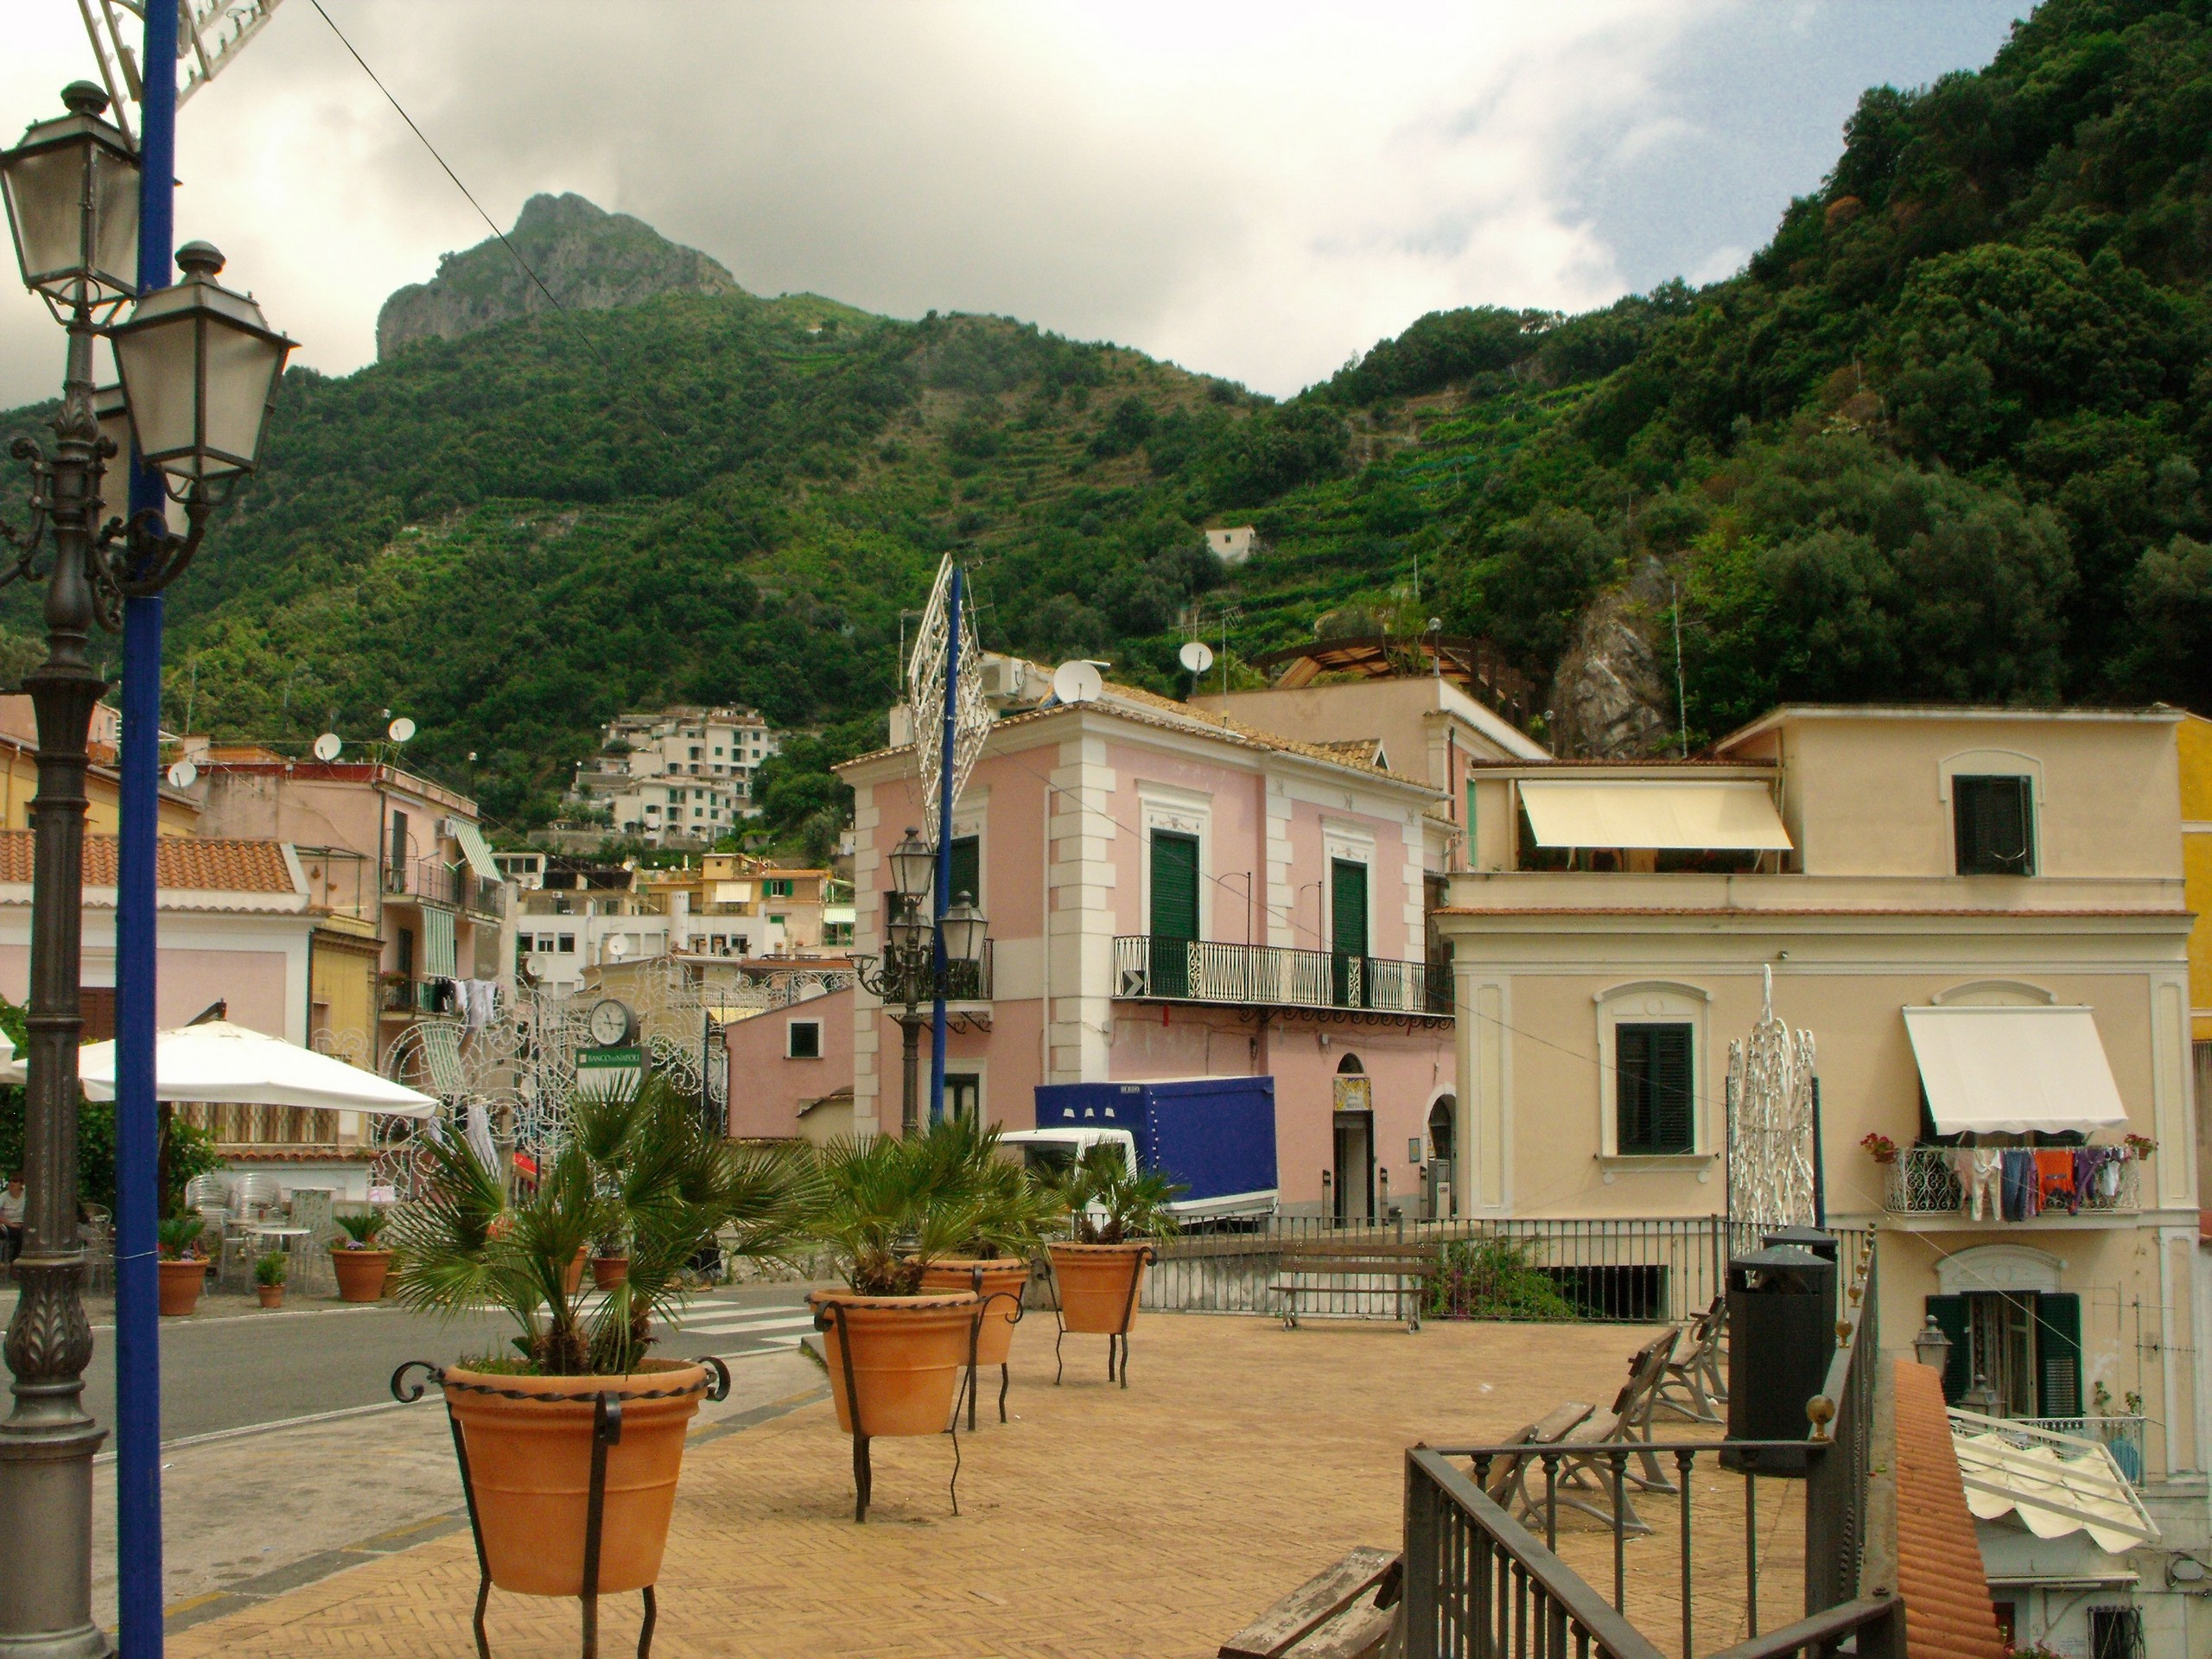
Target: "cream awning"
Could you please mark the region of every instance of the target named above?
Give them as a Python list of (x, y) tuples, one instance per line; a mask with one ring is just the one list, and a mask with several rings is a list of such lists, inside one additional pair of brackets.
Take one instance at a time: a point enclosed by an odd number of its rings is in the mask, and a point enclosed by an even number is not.
[(2158, 1530), (2103, 1442), (1955, 1409), (1949, 1413), (1957, 1459), (1969, 1510), (1978, 1519), (1991, 1520), (2014, 1513), (2031, 1533), (2046, 1540), (2083, 1530), (2098, 1548), (2112, 1555), (2159, 1541)]
[(497, 883), (504, 880), (488, 844), (477, 824), (456, 819), (453, 825), (454, 836), (473, 873), (482, 880)]
[(2126, 1124), (2127, 1117), (2089, 1008), (2067, 1006), (1906, 1007), (1904, 1014), (1937, 1134), (2088, 1130)]
[(1786, 851), (1793, 846), (1765, 785), (1754, 781), (1530, 780), (1520, 783), (1521, 798), (1539, 845), (1559, 848)]

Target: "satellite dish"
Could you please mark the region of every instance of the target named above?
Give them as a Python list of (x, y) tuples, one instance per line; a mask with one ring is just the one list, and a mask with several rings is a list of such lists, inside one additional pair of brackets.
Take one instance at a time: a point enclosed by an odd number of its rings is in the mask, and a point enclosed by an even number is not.
[(404, 744), (415, 735), (417, 728), (415, 721), (410, 718), (403, 715), (392, 721), (388, 729), (388, 735), (393, 742)]
[(1054, 694), (1063, 704), (1082, 703), (1097, 699), (1104, 688), (1103, 679), (1096, 666), (1086, 661), (1074, 660), (1062, 664), (1054, 672), (1052, 682)]
[(618, 960), (626, 956), (629, 949), (626, 937), (615, 934), (608, 938), (606, 948), (608, 954)]
[(1215, 659), (1213, 651), (1204, 641), (1193, 640), (1183, 645), (1179, 654), (1179, 659), (1185, 669), (1193, 675), (1202, 675), (1211, 666)]
[(168, 779), (172, 786), (180, 790), (190, 787), (198, 777), (197, 766), (190, 761), (180, 760), (169, 768), (167, 774)]
[(316, 759), (326, 762), (334, 760), (341, 752), (343, 741), (335, 734), (327, 732), (318, 736), (313, 746), (313, 753)]

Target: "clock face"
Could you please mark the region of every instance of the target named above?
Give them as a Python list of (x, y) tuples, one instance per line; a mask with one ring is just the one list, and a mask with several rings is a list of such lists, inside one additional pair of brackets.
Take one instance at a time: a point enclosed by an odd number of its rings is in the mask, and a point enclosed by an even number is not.
[(629, 1034), (631, 1020), (629, 1010), (619, 1001), (606, 998), (594, 1006), (589, 1016), (589, 1030), (594, 1040), (602, 1046), (612, 1046), (620, 1044)]

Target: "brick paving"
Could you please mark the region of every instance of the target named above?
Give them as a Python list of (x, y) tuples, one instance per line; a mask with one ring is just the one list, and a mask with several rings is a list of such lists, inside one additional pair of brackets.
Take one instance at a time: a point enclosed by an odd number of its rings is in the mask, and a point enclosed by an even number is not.
[[(1620, 1326), (1431, 1325), (1416, 1336), (1383, 1324), (1313, 1324), (1294, 1332), (1257, 1318), (1147, 1314), (1139, 1320), (1129, 1389), (1107, 1385), (1103, 1338), (1070, 1338), (1067, 1385), (1052, 1388), (1052, 1328), (1046, 1314), (1017, 1330), (1011, 1423), (961, 1434), (960, 1516), (946, 1501), (953, 1446), (944, 1437), (875, 1442), (875, 1502), (866, 1528), (853, 1525), (849, 1449), (823, 1400), (690, 1449), (664, 1570), (655, 1652), (664, 1659), (789, 1659), (864, 1655), (889, 1659), (1144, 1659), (1212, 1654), (1222, 1638), (1355, 1545), (1399, 1543), (1405, 1446), (1496, 1440), (1568, 1397), (1607, 1403), (1644, 1331)], [(404, 1550), (171, 1636), (170, 1659), (290, 1659), (301, 1654), (467, 1656), (476, 1567), (466, 1531)], [(1702, 1471), (1693, 1491), (1701, 1653), (1743, 1635), (1743, 1484)], [(1681, 1649), (1674, 1500), (1645, 1496), (1637, 1501), (1657, 1534), (1627, 1546), (1630, 1617), (1669, 1655)], [(1761, 1482), (1762, 1626), (1789, 1623), (1799, 1598), (1801, 1487)], [(550, 1659), (577, 1651), (577, 1604), (493, 1593), (488, 1629), (497, 1659)], [(1610, 1534), (1573, 1516), (1560, 1527), (1560, 1552), (1603, 1592), (1612, 1585)], [(621, 1596), (602, 1608), (602, 1651), (632, 1651), (639, 1604)]]

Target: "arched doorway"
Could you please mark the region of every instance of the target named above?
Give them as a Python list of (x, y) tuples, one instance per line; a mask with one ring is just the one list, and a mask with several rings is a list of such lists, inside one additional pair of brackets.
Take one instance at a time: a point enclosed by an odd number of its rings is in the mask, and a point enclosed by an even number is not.
[(1333, 1158), (1332, 1173), (1332, 1211), (1334, 1220), (1344, 1224), (1365, 1224), (1375, 1215), (1375, 1143), (1372, 1084), (1357, 1054), (1346, 1053), (1339, 1062), (1332, 1090)]
[(1423, 1216), (1428, 1219), (1446, 1219), (1456, 1214), (1457, 1180), (1456, 1096), (1448, 1093), (1440, 1096), (1431, 1105), (1427, 1122), (1429, 1158), (1423, 1170)]

